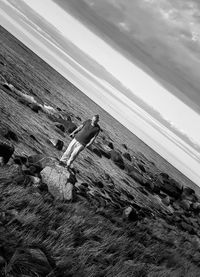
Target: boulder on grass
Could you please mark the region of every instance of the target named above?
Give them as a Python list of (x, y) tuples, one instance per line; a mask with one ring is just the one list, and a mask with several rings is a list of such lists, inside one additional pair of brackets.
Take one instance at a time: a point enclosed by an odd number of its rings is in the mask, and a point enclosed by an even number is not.
[(37, 173), (38, 173), (45, 167), (51, 163), (52, 163), (52, 160), (48, 157), (44, 156), (46, 155), (40, 154), (34, 154), (36, 155), (32, 155), (28, 157), (27, 156), (27, 161), (26, 165), (29, 167), (34, 166), (36, 169), (37, 167)]
[(182, 198), (185, 199), (190, 199), (194, 197), (195, 196), (195, 192), (194, 189), (193, 189), (189, 187), (184, 187), (186, 188), (183, 188), (182, 194)]
[(180, 188), (179, 186), (175, 186), (177, 185), (169, 179), (168, 180), (164, 180), (162, 183), (161, 190), (170, 196), (175, 198), (176, 199), (180, 199), (182, 192), (182, 188)]
[(109, 150), (114, 149), (114, 146), (112, 142), (107, 140), (105, 140), (104, 139), (103, 144), (109, 147), (111, 149)]
[(36, 103), (31, 103), (29, 106), (33, 112), (34, 111), (36, 113), (37, 113), (42, 110), (41, 106)]
[(12, 140), (16, 142), (18, 142), (18, 138), (17, 134), (8, 127), (9, 126), (3, 125), (5, 126), (1, 126), (0, 129), (0, 136), (6, 138), (4, 139)]
[(180, 206), (185, 210), (187, 211), (190, 210), (192, 203), (191, 201), (187, 200), (181, 200), (180, 202)]
[(169, 175), (167, 173), (161, 172), (160, 175), (163, 179), (168, 180), (169, 179)]
[(163, 199), (162, 197), (162, 203), (167, 206), (171, 205), (170, 204), (170, 200), (169, 196), (166, 195)]
[(134, 180), (138, 183), (142, 185), (145, 185), (147, 181), (138, 170), (133, 167), (131, 168), (133, 169), (128, 170), (128, 175)]
[(60, 166), (46, 166), (41, 172), (42, 180), (48, 187), (49, 192), (50, 192), (55, 199), (61, 200), (65, 200), (69, 201), (73, 200), (75, 191), (74, 188), (74, 184), (76, 183), (76, 179), (75, 175), (69, 172), (64, 168)]
[(10, 143), (6, 141), (2, 140), (0, 140), (0, 154), (2, 166), (3, 164), (7, 164), (7, 163), (11, 157), (14, 152), (14, 146)]
[(56, 128), (57, 128), (63, 132), (65, 132), (65, 128), (61, 123), (57, 123), (55, 124)]
[(64, 145), (63, 141), (62, 141), (58, 139), (56, 143), (56, 146), (55, 146), (60, 152), (62, 150)]
[(131, 161), (132, 161), (131, 155), (127, 152), (125, 152), (124, 154), (123, 152), (123, 157), (128, 160)]
[(109, 153), (111, 154), (111, 159), (119, 168), (123, 169), (125, 168), (123, 159), (120, 153), (115, 150), (113, 150)]
[(192, 203), (191, 207), (192, 209), (195, 213), (195, 214), (199, 214), (200, 212), (200, 203), (199, 202), (196, 202)]
[(139, 168), (142, 172), (146, 173), (146, 170), (144, 166), (140, 163), (137, 164)]
[(102, 157), (102, 153), (101, 152), (98, 148), (92, 147), (90, 150), (99, 157), (101, 158)]
[(133, 221), (133, 222), (138, 220), (138, 214), (136, 210), (131, 206), (129, 206), (125, 208), (123, 212), (123, 216), (122, 217), (124, 221)]

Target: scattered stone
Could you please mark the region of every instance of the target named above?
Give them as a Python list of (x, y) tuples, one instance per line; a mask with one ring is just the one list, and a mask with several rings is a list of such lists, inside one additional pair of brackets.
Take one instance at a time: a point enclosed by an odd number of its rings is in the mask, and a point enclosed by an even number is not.
[(37, 113), (42, 110), (41, 106), (37, 104), (33, 103), (32, 102), (29, 106), (33, 112), (34, 111), (36, 113)]
[(108, 146), (110, 149), (108, 150), (113, 149), (114, 149), (114, 146), (112, 142), (110, 141), (104, 140), (104, 144)]
[(13, 179), (13, 183), (17, 184), (15, 185), (20, 185), (25, 187), (30, 184), (31, 180), (30, 174), (29, 176), (28, 174), (26, 175), (24, 174), (22, 175), (23, 174), (19, 175), (14, 178)]
[(86, 188), (90, 187), (89, 186), (88, 183), (84, 182), (82, 182), (81, 185), (82, 186)]
[(135, 165), (133, 164), (130, 165), (129, 163), (125, 163), (125, 169), (127, 172), (128, 173), (132, 171), (137, 171), (139, 174), (139, 171)]
[(196, 203), (192, 203), (191, 207), (196, 214), (199, 213), (200, 213), (200, 203), (198, 202), (194, 202)]
[(125, 152), (124, 154), (123, 152), (123, 157), (128, 160), (131, 161), (132, 161), (131, 155), (127, 152)]
[(142, 164), (139, 163), (137, 164), (139, 168), (142, 172), (146, 173), (146, 169), (145, 168)]
[[(154, 181), (156, 182), (152, 181), (154, 182), (148, 181), (147, 183), (150, 183), (150, 188), (153, 193), (160, 194), (161, 185), (160, 184), (159, 180)], [(146, 182), (145, 185), (146, 186)]]
[(183, 186), (178, 182), (172, 178), (170, 178), (170, 183), (176, 187), (179, 191), (183, 191)]
[(0, 64), (4, 66), (7, 64), (2, 61), (0, 61)]
[(55, 199), (64, 200), (73, 200), (75, 190), (74, 189), (74, 185), (76, 181), (76, 176), (75, 178), (74, 174), (70, 173), (63, 168), (64, 167), (56, 166), (52, 167), (48, 166), (41, 171), (42, 181), (47, 184), (49, 192), (52, 194)]
[(39, 165), (32, 165), (28, 167), (29, 173), (30, 175), (37, 176), (40, 172), (42, 169), (43, 168)]
[(64, 132), (63, 130), (64, 133), (65, 131), (69, 134), (73, 132), (77, 127), (77, 125), (71, 121), (71, 118), (66, 120), (64, 118), (60, 117), (61, 118), (57, 118), (54, 120), (58, 126), (61, 126), (62, 125), (63, 127), (62, 126), (62, 130), (63, 128), (64, 127)]
[(171, 183), (170, 180), (164, 180), (160, 189), (167, 194), (172, 197), (177, 198), (175, 199), (180, 199), (182, 192), (182, 191), (179, 187), (178, 185), (178, 187), (173, 184), (175, 183)]
[(27, 157), (18, 155), (14, 155), (14, 156), (13, 160), (15, 164), (22, 165), (27, 163)]
[(187, 187), (183, 188), (183, 189), (181, 197), (183, 198), (187, 198), (195, 195), (195, 191), (191, 188), (190, 187)]
[(13, 145), (7, 141), (1, 140), (0, 141), (0, 151), (1, 163), (3, 164), (7, 164), (12, 155), (13, 154), (15, 149)]
[(126, 144), (122, 144), (123, 147), (127, 150), (128, 149)]
[(113, 190), (115, 188), (115, 184), (112, 182), (110, 182), (106, 184), (106, 187)]
[(44, 112), (50, 115), (53, 115), (57, 113), (56, 109), (55, 109), (52, 107), (45, 104), (44, 104), (42, 109), (43, 109)]
[(180, 208), (180, 206), (178, 202), (174, 201), (173, 203), (172, 201), (172, 205), (175, 210), (179, 210)]
[(100, 148), (99, 150), (102, 156), (103, 156), (108, 159), (112, 158), (111, 157), (111, 156), (110, 152), (105, 151), (104, 149)]
[(80, 121), (82, 121), (82, 119), (78, 116), (76, 116), (76, 119)]
[(107, 173), (105, 172), (103, 176), (103, 179), (107, 182), (113, 182), (113, 180), (111, 176)]
[(41, 179), (39, 177), (31, 176), (30, 179), (34, 187), (38, 187), (40, 185), (41, 181)]
[(102, 156), (101, 152), (98, 148), (91, 146), (89, 148), (90, 152), (91, 151), (99, 157), (101, 158)]
[(162, 199), (162, 203), (166, 205), (167, 206), (171, 205), (170, 204), (170, 198), (171, 197), (167, 196)]
[(18, 142), (18, 137), (13, 131), (9, 130), (7, 130), (7, 132), (4, 136), (6, 139), (16, 141), (14, 142)]
[(190, 210), (191, 202), (188, 200), (181, 200), (180, 202), (180, 206), (185, 210), (187, 211)]
[(87, 197), (87, 192), (89, 191), (88, 187), (85, 186), (84, 183), (76, 183), (75, 186), (77, 190), (77, 193), (81, 195), (82, 196)]
[(55, 127), (55, 131), (59, 134), (64, 138), (65, 137), (64, 132), (59, 129), (60, 128)]
[(65, 127), (60, 123), (56, 123), (55, 126), (60, 130), (63, 132), (65, 132)]
[(9, 84), (5, 83), (3, 85), (4, 89), (5, 88), (9, 90), (9, 91), (13, 91), (11, 86)]
[(37, 142), (38, 142), (37, 138), (33, 135), (31, 133), (30, 138), (32, 139)]
[(115, 150), (112, 150), (111, 153), (111, 159), (119, 168), (123, 169), (125, 168), (123, 159), (120, 153)]
[(145, 185), (146, 184), (146, 180), (137, 170), (133, 170), (129, 172), (128, 171), (128, 175), (138, 183), (142, 185)]
[(135, 209), (134, 210), (132, 206), (128, 206), (128, 207), (124, 209), (123, 214), (123, 220), (136, 221), (138, 220), (138, 214)]
[(99, 180), (95, 181), (93, 181), (93, 183), (96, 187), (101, 188), (105, 187), (104, 186), (104, 184)]
[(160, 175), (162, 178), (168, 180), (169, 179), (169, 175), (167, 173), (161, 172)]
[(58, 139), (56, 143), (55, 148), (57, 148), (60, 152), (63, 148), (64, 144), (64, 142)]

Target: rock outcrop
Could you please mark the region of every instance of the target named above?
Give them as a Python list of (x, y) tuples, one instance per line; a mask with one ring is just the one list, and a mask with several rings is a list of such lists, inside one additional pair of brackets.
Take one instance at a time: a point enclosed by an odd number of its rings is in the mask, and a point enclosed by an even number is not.
[(76, 182), (77, 181), (75, 176), (73, 173), (69, 172), (64, 168), (60, 166), (57, 165), (52, 167), (50, 166), (45, 167), (41, 172), (42, 180), (48, 187), (48, 190), (56, 200), (63, 200), (72, 201), (74, 197), (74, 186)]

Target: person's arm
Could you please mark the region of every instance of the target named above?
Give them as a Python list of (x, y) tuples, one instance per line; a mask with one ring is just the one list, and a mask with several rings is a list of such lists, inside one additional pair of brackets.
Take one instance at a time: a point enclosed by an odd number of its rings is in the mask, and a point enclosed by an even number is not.
[(76, 128), (69, 136), (71, 137), (75, 137), (73, 136), (82, 129), (84, 125), (82, 124)]
[(98, 135), (98, 132), (89, 142), (86, 146), (87, 147), (89, 147), (94, 141)]

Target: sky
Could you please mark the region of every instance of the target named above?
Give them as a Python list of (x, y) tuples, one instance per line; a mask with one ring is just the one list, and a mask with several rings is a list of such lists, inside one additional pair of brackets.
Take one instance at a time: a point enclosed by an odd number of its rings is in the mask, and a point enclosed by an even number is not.
[[(67, 8), (63, 1), (43, 0), (17, 0), (0, 0), (1, 14), (0, 23), (25, 40), (29, 47), (37, 52), (67, 78), (72, 80), (85, 93), (113, 115), (116, 119), (123, 118), (122, 123), (148, 144), (192, 180), (200, 185), (199, 165), (200, 161), (200, 154), (198, 150), (200, 146), (200, 116), (198, 108), (200, 104), (199, 94), (194, 89), (190, 95), (185, 91), (177, 92), (180, 88), (174, 86), (173, 82), (170, 83), (170, 75), (163, 81), (169, 82), (168, 86), (164, 86), (159, 77), (155, 78), (151, 68), (146, 68), (145, 60), (141, 61), (130, 51), (133, 57), (129, 59), (126, 54), (127, 50), (123, 43), (117, 50), (114, 46), (115, 38), (111, 37), (113, 44), (108, 42), (100, 32), (93, 30), (74, 17)], [(190, 77), (191, 83), (195, 80), (199, 60), (197, 48), (199, 41), (198, 5), (192, 0), (186, 7), (181, 0), (176, 0), (172, 6), (171, 1), (163, 0), (159, 2), (152, 0), (146, 0), (136, 1), (136, 6), (130, 5), (131, 1), (108, 0), (97, 1), (93, 0), (82, 0), (90, 9), (94, 16), (98, 12), (103, 20), (106, 15), (108, 23), (118, 28), (120, 34), (125, 35), (127, 39), (136, 41), (141, 48), (147, 45), (154, 38), (157, 43), (157, 49), (153, 55), (154, 59), (162, 60), (161, 67), (172, 66), (175, 60), (176, 62), (174, 69), (180, 69), (181, 76), (185, 76), (185, 70), (191, 66)], [(150, 25), (147, 33), (146, 25), (155, 15), (162, 24), (157, 27), (156, 21)], [(163, 58), (167, 51), (175, 54), (167, 60)], [(140, 23), (141, 14), (147, 22)], [(88, 65), (92, 60), (95, 64), (94, 68)], [(173, 37), (177, 38), (177, 34), (181, 37), (174, 42)], [(184, 12), (181, 16), (179, 12), (180, 7)], [(147, 108), (145, 110), (141, 103), (145, 104)], [(178, 54), (174, 49), (180, 50)], [(80, 80), (75, 80), (78, 75)], [(155, 48), (145, 49), (149, 51)], [(136, 13), (133, 18), (132, 12)]]

